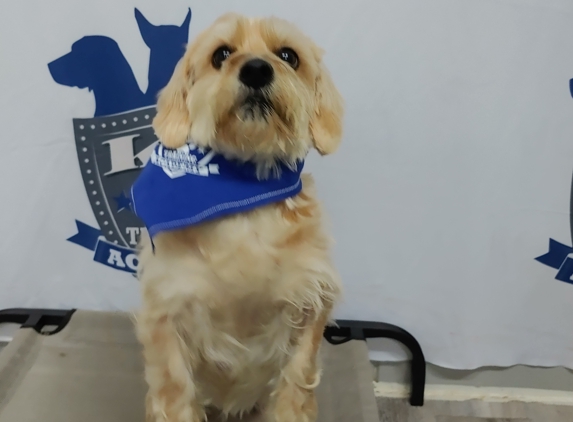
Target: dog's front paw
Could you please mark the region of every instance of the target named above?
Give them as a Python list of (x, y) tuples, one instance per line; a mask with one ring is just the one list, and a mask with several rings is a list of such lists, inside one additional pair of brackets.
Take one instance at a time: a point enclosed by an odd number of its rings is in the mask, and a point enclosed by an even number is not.
[(272, 409), (272, 415), (268, 418), (269, 422), (316, 422), (318, 411), (317, 401), (313, 390), (301, 388), (295, 385), (284, 385), (277, 393), (276, 400)]

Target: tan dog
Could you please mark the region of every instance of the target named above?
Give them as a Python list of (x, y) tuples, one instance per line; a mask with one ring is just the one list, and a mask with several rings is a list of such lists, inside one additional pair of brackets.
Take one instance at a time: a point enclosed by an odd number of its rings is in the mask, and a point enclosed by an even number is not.
[[(311, 176), (302, 175), (302, 193), (290, 199), (181, 230), (159, 234), (154, 240), (155, 254), (148, 240), (141, 243), (139, 275), (143, 288), (143, 307), (137, 318), (138, 337), (143, 345), (148, 386), (147, 422), (200, 422), (210, 415), (238, 417), (247, 414), (271, 422), (307, 422), (316, 420), (317, 408), (313, 391), (320, 381), (318, 354), (324, 328), (340, 293), (339, 280), (329, 258), (329, 239), (322, 226), (322, 217)], [(279, 161), (289, 163), (304, 158), (313, 146), (323, 155), (333, 152), (341, 140), (343, 107), (342, 100), (322, 62), (322, 51), (291, 24), (277, 18), (251, 19), (228, 13), (198, 36), (179, 63), (169, 83), (160, 94), (154, 128), (161, 142), (169, 148), (179, 148), (190, 138), (197, 146), (210, 148), (227, 157), (256, 163), (259, 178), (271, 177)]]

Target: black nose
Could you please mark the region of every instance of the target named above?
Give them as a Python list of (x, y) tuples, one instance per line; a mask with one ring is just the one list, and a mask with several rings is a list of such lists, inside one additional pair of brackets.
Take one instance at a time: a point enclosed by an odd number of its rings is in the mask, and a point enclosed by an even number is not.
[(272, 66), (266, 61), (259, 59), (252, 59), (244, 64), (240, 71), (239, 78), (242, 83), (251, 88), (255, 89), (259, 89), (264, 87), (272, 81), (274, 72)]

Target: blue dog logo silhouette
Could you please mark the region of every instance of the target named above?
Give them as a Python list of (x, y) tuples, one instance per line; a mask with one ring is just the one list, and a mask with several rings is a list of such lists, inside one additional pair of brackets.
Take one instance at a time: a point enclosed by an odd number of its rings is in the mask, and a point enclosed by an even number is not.
[(77, 154), (84, 185), (99, 228), (95, 228), (76, 220), (78, 233), (67, 239), (94, 252), (93, 260), (119, 270), (134, 273), (138, 264), (134, 249), (144, 229), (142, 222), (133, 213), (129, 196), (129, 189), (148, 160), (157, 141), (151, 123), (154, 116), (157, 94), (168, 82), (187, 44), (191, 17), (190, 8), (181, 26), (165, 25), (157, 26), (150, 23), (139, 10), (135, 8), (135, 17), (143, 41), (150, 50), (147, 91), (142, 92), (137, 83), (132, 69), (122, 53), (116, 41), (106, 36), (86, 36), (73, 43), (70, 52), (48, 64), (49, 72), (56, 83), (69, 87), (88, 88), (95, 97), (96, 108), (93, 118), (73, 118), (73, 124)]
[[(573, 248), (559, 242), (553, 239), (549, 239), (549, 251), (545, 254), (536, 258), (537, 261), (543, 264), (558, 270), (557, 274), (555, 278), (566, 283), (573, 284)], [(570, 227), (572, 242), (573, 240), (573, 181), (570, 193), (570, 218)], [(570, 79), (569, 84), (569, 90), (572, 97), (573, 97), (573, 79)]]

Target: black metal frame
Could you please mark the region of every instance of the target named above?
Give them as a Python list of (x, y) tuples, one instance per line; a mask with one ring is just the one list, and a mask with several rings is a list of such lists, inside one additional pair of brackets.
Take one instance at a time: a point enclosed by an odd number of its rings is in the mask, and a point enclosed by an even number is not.
[[(12, 323), (21, 324), (21, 328), (32, 328), (38, 333), (44, 335), (50, 335), (58, 333), (67, 325), (76, 309), (66, 310), (43, 309), (31, 308), (12, 308), (8, 309), (0, 310), (0, 323)], [(42, 330), (47, 326), (55, 326), (56, 328), (48, 332)]]
[[(411, 388), (410, 405), (415, 406), (423, 406), (424, 398), (426, 371), (426, 364), (423, 352), (417, 340), (409, 333), (403, 329), (394, 325), (384, 323), (365, 321), (337, 320), (335, 326), (327, 326), (323, 336), (329, 343), (335, 345), (342, 344), (351, 340), (360, 340), (364, 341), (370, 338), (389, 338), (400, 342), (406, 346), (412, 354), (411, 365)], [(63, 310), (28, 308), (13, 308), (11, 309), (0, 310), (0, 323), (12, 323), (21, 324), (21, 328), (32, 328), (41, 335), (50, 335), (58, 333), (67, 325), (76, 309)], [(47, 331), (43, 330), (47, 326), (55, 326), (55, 330)]]
[(369, 338), (389, 338), (398, 341), (407, 347), (412, 355), (411, 364), (411, 387), (410, 404), (413, 406), (423, 406), (424, 402), (424, 398), (426, 374), (426, 363), (424, 355), (420, 345), (416, 339), (407, 331), (397, 326), (385, 323), (366, 321), (342, 320), (336, 320), (336, 326), (330, 326), (326, 327), (324, 334), (325, 339), (331, 344), (335, 345), (344, 343), (351, 340), (361, 340), (365, 341)]

